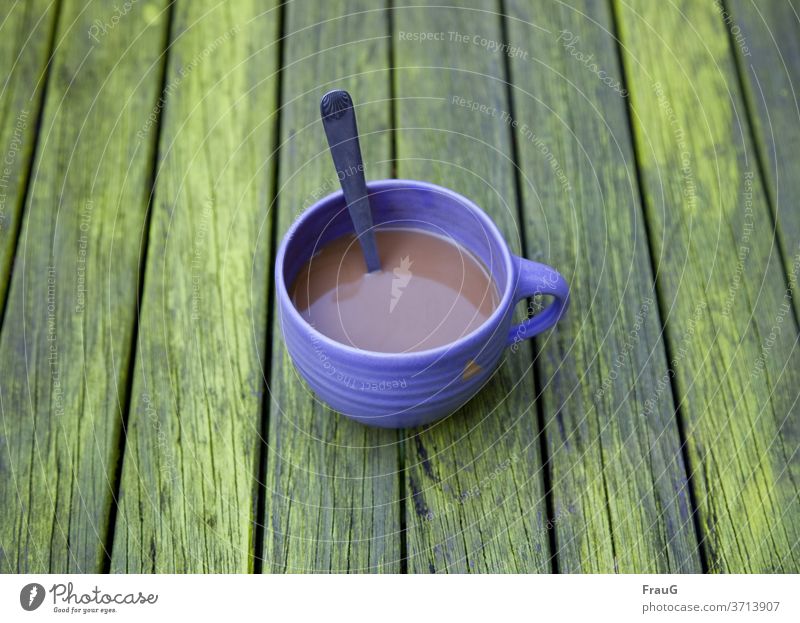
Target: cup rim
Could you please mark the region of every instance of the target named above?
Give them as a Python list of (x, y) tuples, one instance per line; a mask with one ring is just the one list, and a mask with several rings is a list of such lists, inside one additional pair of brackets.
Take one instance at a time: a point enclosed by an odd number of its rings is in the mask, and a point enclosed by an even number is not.
[[(309, 331), (315, 339), (332, 349), (340, 349), (356, 355), (410, 361), (414, 359), (437, 357), (462, 346), (476, 339), (480, 333), (499, 323), (510, 304), (514, 289), (513, 282), (515, 272), (510, 249), (504, 237), (492, 219), (473, 201), (448, 188), (419, 180), (391, 178), (366, 182), (367, 189), (371, 194), (388, 190), (414, 189), (437, 192), (446, 196), (461, 207), (473, 213), (498, 244), (506, 270), (506, 282), (498, 306), (484, 322), (469, 333), (447, 344), (424, 350), (404, 352), (390, 352), (362, 349), (335, 340), (322, 333), (306, 321), (294, 306), (288, 293), (283, 273), (286, 252), (288, 245), (298, 230), (309, 222), (314, 215), (322, 210), (332, 201), (341, 197), (343, 193), (340, 189), (318, 200), (298, 216), (284, 235), (281, 242), (276, 256), (275, 271), (276, 286), (280, 297), (288, 302), (288, 313), (292, 319)], [(283, 304), (278, 309), (283, 317)]]

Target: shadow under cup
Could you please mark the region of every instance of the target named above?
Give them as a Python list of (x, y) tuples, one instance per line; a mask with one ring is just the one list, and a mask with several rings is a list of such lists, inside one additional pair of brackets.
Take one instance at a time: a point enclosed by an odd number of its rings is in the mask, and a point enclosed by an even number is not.
[[(514, 256), (491, 219), (471, 201), (447, 189), (420, 181), (384, 180), (368, 183), (374, 226), (413, 228), (446, 235), (478, 257), (490, 272), (501, 300), (487, 322), (459, 340), (434, 349), (403, 353), (369, 352), (332, 340), (309, 325), (292, 304), (289, 290), (301, 269), (314, 253), (333, 240), (354, 231), (341, 190), (326, 197), (307, 209), (294, 223), (282, 241), (276, 259), (275, 274), (281, 327), (286, 347), (296, 368), (319, 398), (334, 409), (365, 424), (389, 428), (413, 427), (435, 421), (453, 412), (473, 397), (494, 371), (506, 346), (531, 337), (553, 325), (563, 314), (569, 302), (568, 285), (553, 268)], [(512, 328), (513, 309), (519, 300), (537, 294), (550, 294), (556, 300), (536, 316)]]

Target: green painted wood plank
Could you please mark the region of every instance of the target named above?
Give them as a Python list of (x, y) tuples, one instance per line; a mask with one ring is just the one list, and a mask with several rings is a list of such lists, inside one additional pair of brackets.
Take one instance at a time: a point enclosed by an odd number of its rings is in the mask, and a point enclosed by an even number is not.
[(756, 146), (764, 163), (765, 187), (776, 215), (777, 226), (784, 254), (784, 266), (794, 290), (795, 309), (800, 313), (800, 212), (797, 207), (800, 202), (800, 177), (796, 174), (800, 167), (800, 15), (791, 2), (754, 3), (750, 0), (730, 0), (725, 4), (717, 3), (717, 11), (729, 30), (733, 49), (737, 54), (756, 139)]
[(668, 371), (640, 201), (624, 91), (609, 5), (584, 0), (570, 5), (513, 0), (507, 4), (510, 44), (520, 51), (511, 55), (513, 118), (507, 118), (517, 134), (526, 235), (531, 256), (560, 268), (573, 286), (572, 307), (560, 328), (538, 341), (546, 431), (552, 471), (553, 510), (561, 572), (689, 572), (701, 570), (685, 470), (681, 456), (679, 432), (669, 393), (649, 411), (644, 402), (657, 391), (659, 381)]
[[(498, 372), (474, 400), (453, 416), (424, 430), (408, 432), (405, 442), (406, 512), (409, 572), (512, 572), (550, 571), (550, 556), (534, 389), (531, 349), (527, 343), (515, 352), (508, 351)], [(478, 1), (457, 7), (404, 8), (409, 2), (396, 5), (393, 34), (397, 101), (397, 176), (426, 180), (454, 189), (473, 200), (492, 216), (515, 250), (520, 248), (510, 131), (498, 117), (469, 110), (458, 97), (501, 111), (508, 110), (503, 55), (480, 45), (481, 40), (501, 42), (501, 15)], [(431, 32), (440, 40), (426, 38)]]
[(254, 0), (233, 5), (207, 0), (176, 4), (165, 85), (166, 101), (159, 146), (160, 151), (138, 335), (136, 361), (112, 564), (114, 572), (244, 572), (253, 570), (257, 476), (260, 439), (262, 366), (266, 337), (265, 329), (270, 231), (267, 207), (272, 186), (273, 130), (277, 104), (279, 13), (276, 2), (264, 3)]
[(159, 59), (165, 32), (164, 2), (139, 2), (96, 42), (88, 34), (95, 20), (110, 21), (114, 3), (65, 1), (61, 10), (53, 62), (29, 194), (10, 288), (7, 312), (0, 339), (0, 407), (3, 421), (0, 430), (0, 509), (0, 570), (26, 572), (97, 572), (102, 570), (116, 467), (139, 276), (139, 236), (145, 221), (154, 142), (136, 140), (136, 131), (156, 104), (159, 84)]
[[(616, 4), (630, 89), (635, 140), (638, 148), (646, 210), (656, 262), (656, 276), (665, 316), (670, 358), (687, 437), (689, 462), (698, 503), (704, 551), (712, 571), (749, 572), (797, 571), (799, 566), (800, 512), (798, 481), (800, 357), (790, 295), (779, 255), (775, 248), (769, 207), (757, 170), (728, 35), (713, 3), (620, 2)], [(666, 393), (651, 398), (664, 401)]]
[(4, 58), (4, 67), (0, 79), (0, 191), (0, 311), (5, 300), (15, 249), (26, 185), (31, 167), (36, 124), (40, 111), (53, 30), (55, 26), (57, 2), (50, 0), (33, 0), (26, 2), (4, 2), (0, 8), (0, 58)]
[[(280, 334), (277, 312), (274, 319), (265, 513), (264, 570), (274, 572), (399, 572), (401, 561), (397, 432), (367, 428), (327, 409), (313, 395), (292, 366)], [(391, 172), (391, 138), (388, 15), (382, 6), (369, 2), (315, 2), (296, 0), (286, 6), (284, 69), (282, 87), (280, 181), (276, 208), (278, 237), (282, 236), (297, 215), (321, 197), (339, 188), (319, 117), (319, 99), (331, 88), (347, 88), (355, 100), (367, 179), (388, 178)]]

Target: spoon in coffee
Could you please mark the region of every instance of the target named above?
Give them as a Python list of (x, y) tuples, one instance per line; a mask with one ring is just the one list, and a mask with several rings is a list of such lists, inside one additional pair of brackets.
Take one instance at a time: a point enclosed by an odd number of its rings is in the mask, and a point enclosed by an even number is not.
[(354, 107), (349, 93), (343, 90), (333, 90), (323, 96), (320, 103), (320, 111), (330, 150), (352, 222), (363, 252), (368, 272), (380, 270), (380, 264), (373, 227), (372, 214), (370, 208), (359, 141)]

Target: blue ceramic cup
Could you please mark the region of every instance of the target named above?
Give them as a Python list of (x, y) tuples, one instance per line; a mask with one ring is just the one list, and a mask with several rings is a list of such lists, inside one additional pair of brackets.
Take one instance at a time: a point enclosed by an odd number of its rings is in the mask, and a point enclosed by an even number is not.
[[(298, 371), (318, 397), (334, 409), (362, 423), (386, 428), (404, 428), (426, 424), (451, 414), (475, 395), (492, 374), (506, 348), (552, 327), (563, 315), (569, 303), (569, 288), (562, 276), (554, 268), (513, 255), (493, 221), (471, 201), (448, 189), (420, 181), (385, 180), (368, 183), (375, 227), (411, 227), (446, 234), (481, 259), (493, 278), (500, 297), (499, 306), (480, 327), (457, 341), (434, 349), (403, 353), (368, 352), (333, 340), (313, 328), (294, 307), (289, 292), (298, 273), (313, 253), (329, 242), (354, 230), (341, 191), (321, 199), (298, 217), (282, 241), (276, 257), (275, 275), (281, 327), (287, 350)], [(512, 327), (513, 310), (518, 302), (534, 295), (550, 295), (554, 299), (534, 317)]]

